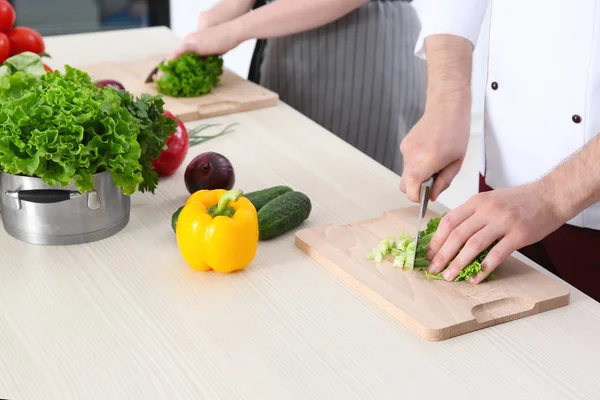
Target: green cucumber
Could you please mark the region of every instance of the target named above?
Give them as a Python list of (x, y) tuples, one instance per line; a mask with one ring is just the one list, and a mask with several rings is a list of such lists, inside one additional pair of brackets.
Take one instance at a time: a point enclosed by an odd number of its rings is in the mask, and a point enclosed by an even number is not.
[(273, 187), (264, 189), (244, 194), (243, 196), (245, 197), (253, 204), (257, 211), (258, 211), (262, 208), (268, 203), (274, 199), (284, 194), (292, 191), (291, 187), (285, 186), (275, 186)]
[(171, 220), (172, 228), (175, 233), (176, 231), (176, 227), (178, 218), (180, 213), (184, 206), (182, 206), (176, 210), (173, 214)]
[(310, 214), (312, 207), (310, 199), (304, 193), (296, 191), (289, 191), (272, 200), (262, 207), (258, 214), (259, 236), (260, 240), (268, 240), (281, 235), (296, 227), (306, 220)]

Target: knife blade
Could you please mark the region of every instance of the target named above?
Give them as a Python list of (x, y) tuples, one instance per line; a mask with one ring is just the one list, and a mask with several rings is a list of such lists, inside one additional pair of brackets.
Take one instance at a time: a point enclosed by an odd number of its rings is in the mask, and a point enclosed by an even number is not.
[(418, 244), (421, 228), (422, 220), (426, 212), (433, 185), (437, 177), (437, 173), (431, 177), (427, 180), (421, 184), (420, 193), (420, 207), (417, 226), (417, 230), (415, 238), (415, 246), (413, 256), (413, 271), (414, 269), (414, 263), (416, 259)]
[(147, 77), (145, 81), (145, 83), (152, 83), (154, 77), (158, 71), (158, 69), (159, 65), (163, 63), (165, 61), (163, 60), (153, 69)]

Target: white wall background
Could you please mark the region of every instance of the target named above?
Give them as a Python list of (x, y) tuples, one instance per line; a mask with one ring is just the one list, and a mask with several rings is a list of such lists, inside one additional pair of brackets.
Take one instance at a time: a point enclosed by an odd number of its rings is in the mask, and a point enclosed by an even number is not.
[[(473, 114), (474, 120), (479, 121), (482, 117), (484, 88), (486, 77), (486, 63), (489, 35), (489, 14), (482, 27), (480, 37), (475, 50), (473, 69)], [(219, 0), (171, 0), (171, 25), (175, 34), (181, 37), (194, 30), (199, 13), (213, 6)], [(246, 77), (249, 69), (250, 61), (255, 44), (255, 40), (251, 40), (243, 43), (235, 49), (231, 51), (224, 56), (224, 62), (226, 67), (241, 76)], [(417, 7), (425, 1), (436, 1), (434, 0), (414, 0), (413, 4)]]

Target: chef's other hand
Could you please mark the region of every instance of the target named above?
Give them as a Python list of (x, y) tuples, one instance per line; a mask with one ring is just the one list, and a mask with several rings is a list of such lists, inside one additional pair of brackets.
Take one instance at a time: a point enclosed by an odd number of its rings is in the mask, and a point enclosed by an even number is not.
[[(434, 202), (443, 190), (447, 189), (460, 170), (467, 150), (470, 128), (470, 112), (457, 112), (450, 109), (445, 108), (426, 111), (422, 117), (403, 140), (400, 146), (404, 161), (404, 166), (399, 189), (406, 194), (410, 201), (419, 202), (420, 185), (436, 173), (439, 173), (433, 187), (430, 199)], [(462, 108), (468, 110), (468, 106)]]
[(433, 274), (439, 273), (450, 263), (443, 273), (444, 279), (451, 281), (484, 250), (497, 241), (485, 258), (482, 263), (483, 272), (471, 279), (471, 283), (479, 283), (493, 271), (496, 267), (516, 250), (539, 241), (560, 227), (564, 222), (549, 199), (548, 192), (541, 181), (536, 183), (477, 194), (461, 206), (445, 215), (441, 220), (439, 226), (430, 243), (427, 256), (431, 261), (427, 271)]
[(171, 56), (172, 59), (178, 57), (184, 53), (196, 53), (200, 55), (223, 55), (240, 44), (242, 40), (236, 29), (234, 28), (233, 23), (229, 22), (196, 30), (185, 37), (182, 43)]
[(218, 24), (213, 22), (213, 19), (210, 12), (201, 12), (198, 17), (196, 30), (202, 30)]

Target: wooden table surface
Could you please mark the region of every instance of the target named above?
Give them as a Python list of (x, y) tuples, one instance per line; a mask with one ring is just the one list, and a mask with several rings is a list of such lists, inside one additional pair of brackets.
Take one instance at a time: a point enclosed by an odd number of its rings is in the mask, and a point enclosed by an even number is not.
[[(28, 400), (271, 399), (478, 399), (600, 399), (600, 305), (573, 288), (570, 306), (441, 342), (427, 342), (373, 307), (327, 273), (294, 246), (293, 233), (261, 245), (254, 263), (240, 274), (197, 273), (181, 260), (170, 225), (171, 214), (187, 198), (182, 171), (162, 181), (156, 195), (133, 195), (131, 221), (124, 231), (104, 241), (73, 247), (42, 247), (21, 243), (0, 230), (0, 398)], [(397, 188), (399, 178), (283, 103), (278, 107), (212, 119), (214, 123), (239, 123), (236, 132), (192, 149), (186, 163), (198, 152), (213, 150), (230, 157), (237, 174), (237, 187), (246, 191), (287, 183), (311, 196), (314, 211), (305, 226), (353, 221), (377, 216), (384, 211), (410, 204)], [(178, 40), (165, 28), (47, 38), (53, 66), (138, 58), (170, 50)]]

